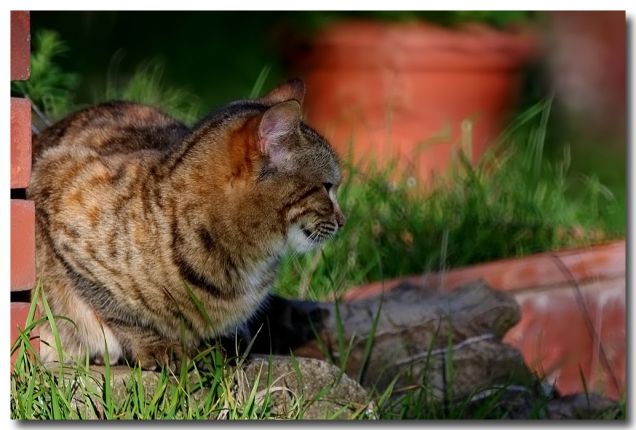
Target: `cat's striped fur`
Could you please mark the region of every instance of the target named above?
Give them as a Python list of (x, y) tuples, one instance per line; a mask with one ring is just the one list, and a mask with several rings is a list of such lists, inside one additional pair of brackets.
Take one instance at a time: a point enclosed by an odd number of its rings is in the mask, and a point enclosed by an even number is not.
[[(200, 121), (191, 129), (151, 107), (123, 102), (101, 104), (75, 113), (49, 128), (34, 139), (34, 167), (28, 195), (36, 204), (37, 271), (53, 313), (74, 321), (57, 320), (66, 358), (81, 357), (87, 352), (95, 362), (103, 360), (106, 341), (111, 363), (123, 359), (151, 368), (171, 361), (171, 357), (192, 353), (204, 339), (229, 333), (255, 313), (267, 296), (282, 254), (290, 248), (298, 253), (313, 248), (340, 229), (344, 220), (335, 198), (335, 189), (341, 180), (338, 159), (329, 144), (300, 118), (305, 85), (297, 79), (284, 83), (261, 99), (233, 102)], [(56, 360), (50, 329), (41, 329), (43, 360)], [(199, 311), (188, 290), (199, 298), (207, 315)]]

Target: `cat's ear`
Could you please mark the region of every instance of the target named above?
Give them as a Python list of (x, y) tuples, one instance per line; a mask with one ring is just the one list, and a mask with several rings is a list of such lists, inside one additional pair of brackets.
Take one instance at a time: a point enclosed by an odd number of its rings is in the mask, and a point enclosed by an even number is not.
[(268, 109), (263, 115), (260, 122), (258, 130), (258, 145), (261, 152), (269, 157), (274, 164), (277, 164), (284, 161), (289, 153), (288, 137), (295, 132), (302, 118), (301, 105), (295, 100), (290, 100), (275, 105)]
[(281, 84), (272, 90), (260, 100), (267, 104), (272, 105), (292, 100), (297, 101), (302, 107), (305, 93), (305, 86), (304, 81), (298, 78), (293, 78)]

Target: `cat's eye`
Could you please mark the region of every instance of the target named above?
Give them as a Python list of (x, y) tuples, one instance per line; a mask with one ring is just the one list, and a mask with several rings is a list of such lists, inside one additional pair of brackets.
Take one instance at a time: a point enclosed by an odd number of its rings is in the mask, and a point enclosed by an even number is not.
[(327, 192), (328, 194), (333, 186), (333, 184), (326, 182), (325, 182), (322, 184), (325, 189)]

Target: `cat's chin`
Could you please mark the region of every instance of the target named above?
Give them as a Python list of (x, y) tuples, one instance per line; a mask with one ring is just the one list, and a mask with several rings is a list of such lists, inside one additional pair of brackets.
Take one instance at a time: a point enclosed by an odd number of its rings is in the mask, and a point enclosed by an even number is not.
[(292, 250), (298, 253), (305, 253), (318, 248), (321, 244), (321, 240), (311, 240), (305, 232), (298, 226), (294, 225), (289, 229), (287, 237), (287, 243), (288, 249)]

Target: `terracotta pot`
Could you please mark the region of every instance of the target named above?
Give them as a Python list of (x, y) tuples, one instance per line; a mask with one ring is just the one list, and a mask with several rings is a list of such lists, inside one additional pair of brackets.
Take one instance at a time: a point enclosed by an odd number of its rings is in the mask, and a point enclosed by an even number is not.
[[(505, 32), (479, 26), (450, 29), (423, 23), (389, 23), (369, 21), (345, 21), (331, 26), (315, 37), (307, 50), (297, 57), (298, 66), (309, 90), (305, 104), (308, 121), (323, 132), (341, 154), (347, 156), (350, 144), (354, 161), (364, 164), (374, 159), (382, 165), (391, 159), (398, 159), (401, 166), (426, 183), (435, 172), (443, 171), (450, 161), (452, 152), (459, 147), (463, 124), (472, 139), (472, 157), (477, 159), (499, 133), (519, 90), (520, 71), (535, 51), (534, 39), (530, 31)], [(473, 128), (467, 129), (470, 120)]]
[[(626, 321), (625, 317), (626, 279), (625, 240), (587, 248), (568, 250), (488, 263), (437, 273), (414, 276), (407, 279), (412, 283), (446, 289), (453, 289), (479, 279), (486, 281), (492, 288), (512, 293), (521, 307), (522, 319), (503, 339), (520, 350), (528, 366), (555, 384), (562, 395), (580, 393), (586, 389), (616, 399), (625, 393), (626, 361)], [(351, 289), (344, 298), (349, 301), (377, 295), (400, 284), (404, 280), (392, 280)], [(581, 373), (585, 379), (585, 387), (581, 379)]]

